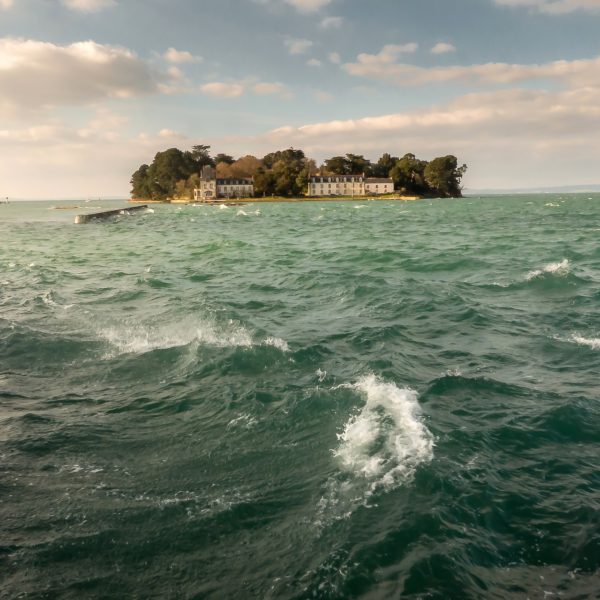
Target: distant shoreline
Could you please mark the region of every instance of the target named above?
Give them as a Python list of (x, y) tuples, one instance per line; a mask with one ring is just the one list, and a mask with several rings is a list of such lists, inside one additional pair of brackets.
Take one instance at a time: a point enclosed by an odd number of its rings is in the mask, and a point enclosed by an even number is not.
[(362, 196), (352, 196), (300, 197), (292, 197), (240, 198), (225, 198), (208, 202), (198, 202), (191, 200), (177, 200), (167, 201), (140, 199), (129, 199), (128, 202), (139, 204), (146, 204), (150, 203), (154, 204), (203, 205), (215, 205), (234, 202), (247, 203), (293, 203), (316, 202), (346, 202), (369, 201), (413, 201), (425, 199), (423, 197), (417, 196), (406, 196), (394, 195), (392, 196), (366, 197)]

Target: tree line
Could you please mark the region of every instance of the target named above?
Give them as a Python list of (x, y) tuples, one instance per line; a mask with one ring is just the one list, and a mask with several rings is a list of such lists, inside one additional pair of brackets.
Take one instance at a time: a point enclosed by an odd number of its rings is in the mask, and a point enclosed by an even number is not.
[(459, 166), (457, 158), (452, 155), (435, 158), (430, 161), (420, 160), (410, 153), (400, 157), (385, 153), (374, 163), (362, 155), (350, 154), (328, 158), (319, 166), (301, 150), (291, 148), (270, 153), (260, 159), (250, 154), (237, 159), (227, 154), (210, 155), (210, 145), (195, 145), (189, 152), (173, 148), (157, 153), (150, 165), (142, 164), (131, 177), (132, 198), (165, 201), (171, 199), (193, 199), (194, 189), (199, 187), (200, 173), (204, 166), (215, 167), (218, 178), (253, 178), (255, 193), (257, 197), (270, 196), (298, 197), (305, 194), (311, 176), (360, 175), (393, 179), (396, 192), (406, 195), (441, 197), (461, 197), (461, 180), (467, 169), (466, 165)]

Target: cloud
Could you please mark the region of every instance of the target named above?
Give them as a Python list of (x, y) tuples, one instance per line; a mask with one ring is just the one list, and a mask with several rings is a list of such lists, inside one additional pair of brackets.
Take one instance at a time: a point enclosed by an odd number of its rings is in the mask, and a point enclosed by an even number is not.
[(172, 47), (164, 53), (163, 57), (166, 61), (177, 64), (188, 63), (201, 63), (203, 60), (203, 58), (192, 54), (188, 51), (179, 51)]
[(245, 88), (242, 84), (236, 83), (213, 82), (204, 85), (200, 88), (202, 92), (208, 95), (224, 98), (236, 98), (242, 96), (245, 92)]
[(86, 12), (90, 13), (99, 11), (116, 6), (116, 0), (61, 0), (62, 4), (67, 8), (81, 12)]
[(600, 58), (569, 61), (563, 60), (542, 64), (524, 65), (520, 64), (490, 63), (467, 66), (462, 65), (443, 67), (425, 68), (398, 62), (396, 54), (390, 53), (386, 46), (378, 55), (360, 54), (355, 63), (349, 63), (342, 66), (346, 71), (353, 75), (400, 85), (413, 86), (430, 84), (455, 82), (502, 85), (538, 80), (552, 80), (575, 87), (600, 83)]
[(331, 16), (323, 19), (320, 24), (320, 27), (324, 29), (339, 29), (343, 26), (344, 22), (343, 17), (335, 16)]
[(286, 86), (278, 82), (258, 82), (250, 80), (234, 82), (212, 82), (201, 86), (200, 90), (204, 93), (213, 97), (228, 98), (239, 98), (247, 93), (251, 93), (257, 96), (279, 95), (282, 99), (289, 99), (293, 96)]
[(307, 13), (316, 12), (330, 4), (332, 0), (285, 0), (285, 2), (295, 8), (300, 12)]
[(315, 58), (312, 58), (308, 60), (306, 64), (309, 66), (314, 67), (320, 67), (322, 66), (322, 62), (319, 60)]
[(512, 7), (524, 7), (539, 11), (544, 13), (558, 15), (577, 11), (600, 12), (600, 0), (493, 0), (497, 4)]
[(13, 0), (0, 0), (0, 9), (8, 10), (9, 9), (13, 6)]
[(421, 110), (355, 119), (330, 121), (305, 125), (300, 127), (285, 126), (251, 138), (223, 139), (220, 145), (227, 144), (229, 153), (251, 147), (253, 152), (288, 146), (301, 147), (311, 156), (321, 159), (330, 155), (349, 151), (363, 153), (374, 159), (386, 150), (401, 155), (406, 152), (413, 152), (426, 158), (447, 154), (456, 154), (461, 162), (467, 162), (471, 168), (467, 183), (472, 187), (519, 187), (584, 183), (597, 183), (597, 164), (600, 153), (600, 87), (585, 87), (580, 89), (555, 92), (532, 90), (500, 90), (466, 95), (447, 105)]
[(431, 49), (431, 53), (438, 55), (456, 52), (456, 47), (451, 44), (443, 42), (439, 42)]
[(339, 53), (337, 52), (331, 52), (328, 56), (329, 59), (331, 63), (336, 64), (340, 64), (341, 62), (341, 57)]
[(305, 54), (313, 46), (313, 42), (307, 39), (287, 38), (284, 43), (290, 54), (295, 55)]
[(33, 40), (0, 38), (0, 112), (21, 109), (37, 109), (63, 105), (83, 105), (111, 98), (127, 98), (147, 94), (160, 93), (161, 86), (171, 84), (171, 75), (156, 70), (130, 50), (119, 47), (99, 44), (93, 41), (79, 42), (64, 46)]

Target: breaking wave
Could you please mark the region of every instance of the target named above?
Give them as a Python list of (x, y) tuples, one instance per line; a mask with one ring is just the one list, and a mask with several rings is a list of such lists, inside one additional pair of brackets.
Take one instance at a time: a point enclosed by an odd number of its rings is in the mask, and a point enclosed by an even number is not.
[(564, 259), (559, 262), (550, 263), (539, 269), (530, 271), (527, 275), (526, 279), (529, 281), (545, 275), (567, 276), (570, 273), (571, 265), (568, 259)]
[(218, 347), (249, 347), (253, 345), (252, 337), (246, 328), (232, 321), (226, 326), (219, 326), (215, 323), (207, 320), (195, 322), (192, 326), (187, 321), (176, 324), (149, 325), (126, 325), (102, 329), (99, 334), (121, 353), (126, 354), (142, 354), (156, 350), (183, 347), (195, 343), (203, 345)]
[(586, 346), (594, 350), (600, 350), (600, 338), (586, 338), (577, 334), (573, 334), (570, 338), (570, 341), (579, 345)]
[(356, 384), (338, 386), (356, 391), (367, 399), (360, 411), (350, 418), (338, 436), (339, 444), (333, 451), (341, 472), (327, 481), (323, 495), (319, 501), (317, 525), (321, 526), (332, 518), (336, 520), (349, 517), (357, 506), (367, 505), (372, 495), (378, 491), (390, 491), (411, 480), (419, 466), (433, 461), (434, 438), (423, 422), (417, 392), (407, 388), (399, 388), (393, 383), (386, 383), (373, 374), (359, 380)]
[(342, 433), (337, 436), (341, 444), (333, 451), (343, 470), (370, 481), (372, 490), (378, 487), (392, 488), (411, 477), (420, 463), (432, 461), (434, 444), (433, 437), (420, 418), (421, 413), (417, 393), (409, 389), (400, 389), (395, 384), (383, 382), (374, 375), (370, 375), (361, 379), (353, 388), (366, 396), (366, 403), (362, 410), (348, 421)]

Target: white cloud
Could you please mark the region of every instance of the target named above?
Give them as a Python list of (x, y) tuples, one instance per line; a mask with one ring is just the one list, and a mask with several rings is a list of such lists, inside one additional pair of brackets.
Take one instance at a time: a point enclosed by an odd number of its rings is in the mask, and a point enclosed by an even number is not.
[(0, 0), (0, 9), (8, 10), (9, 9), (13, 6), (13, 0)]
[(524, 65), (520, 64), (490, 63), (466, 66), (462, 65), (443, 67), (424, 68), (398, 62), (396, 56), (385, 48), (377, 55), (362, 54), (358, 56), (357, 62), (345, 64), (343, 68), (352, 75), (383, 81), (399, 85), (422, 85), (436, 83), (445, 83), (458, 81), (479, 84), (489, 84), (502, 85), (537, 80), (552, 80), (573, 86), (590, 85), (600, 83), (600, 58), (569, 61), (563, 60), (542, 64)]
[(97, 12), (117, 5), (115, 0), (61, 0), (62, 4), (67, 8), (81, 12)]
[(340, 64), (341, 62), (341, 57), (339, 53), (337, 52), (331, 52), (328, 56), (329, 59), (331, 63), (336, 64)]
[(200, 90), (204, 93), (211, 96), (225, 98), (239, 98), (247, 93), (251, 93), (257, 96), (279, 95), (282, 99), (289, 99), (293, 96), (284, 84), (277, 82), (262, 82), (251, 79), (235, 82), (212, 82), (201, 86)]
[(283, 84), (276, 82), (260, 82), (253, 85), (251, 89), (254, 94), (259, 95), (288, 95), (289, 93), (287, 89)]
[(322, 62), (319, 60), (315, 58), (311, 58), (313, 59), (309, 59), (306, 64), (309, 66), (314, 67), (320, 67), (322, 66)]
[(169, 74), (157, 71), (131, 51), (125, 48), (99, 44), (92, 41), (80, 42), (64, 46), (33, 40), (2, 38), (0, 42), (0, 112), (27, 108), (34, 109), (62, 105), (82, 105), (110, 98), (124, 98), (160, 92), (162, 85), (168, 85), (172, 79)]
[(339, 29), (343, 26), (344, 22), (343, 17), (335, 16), (331, 16), (323, 19), (320, 24), (320, 27), (324, 29)]
[(438, 55), (443, 54), (452, 53), (456, 52), (456, 47), (450, 43), (440, 42), (431, 48), (431, 53)]
[(308, 13), (315, 12), (321, 9), (330, 4), (332, 0), (285, 0), (286, 3), (296, 8), (299, 12)]
[(225, 98), (236, 98), (242, 96), (245, 92), (245, 88), (243, 84), (237, 83), (213, 82), (204, 85), (200, 88), (202, 92), (208, 95)]
[(494, 0), (495, 4), (514, 7), (525, 7), (545, 13), (557, 15), (578, 11), (600, 12), (600, 0)]
[(179, 51), (172, 47), (165, 52), (163, 56), (166, 61), (177, 64), (190, 63), (199, 63), (203, 61), (202, 57), (194, 55), (188, 51)]
[(424, 110), (347, 120), (337, 120), (296, 127), (282, 127), (259, 136), (226, 140), (230, 153), (251, 147), (253, 152), (286, 146), (302, 147), (311, 157), (322, 158), (332, 154), (351, 151), (362, 153), (375, 158), (386, 150), (399, 154), (413, 152), (425, 158), (454, 153), (471, 167), (466, 183), (472, 187), (519, 187), (584, 183), (598, 183), (597, 166), (600, 155), (600, 88), (587, 88), (558, 92), (548, 92), (533, 90), (505, 90), (467, 95), (447, 105)]
[(313, 46), (313, 42), (307, 39), (287, 38), (284, 43), (290, 54), (295, 55), (305, 54)]

